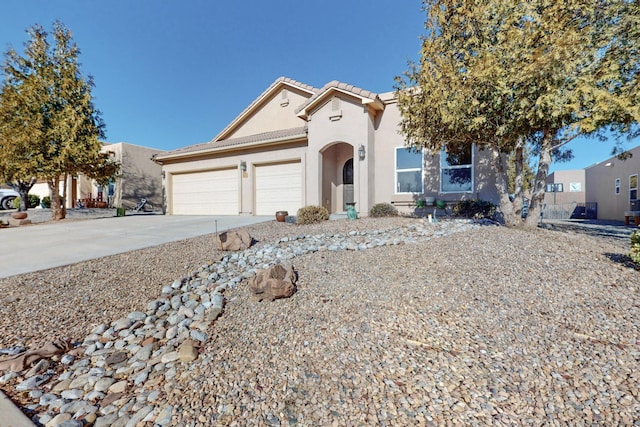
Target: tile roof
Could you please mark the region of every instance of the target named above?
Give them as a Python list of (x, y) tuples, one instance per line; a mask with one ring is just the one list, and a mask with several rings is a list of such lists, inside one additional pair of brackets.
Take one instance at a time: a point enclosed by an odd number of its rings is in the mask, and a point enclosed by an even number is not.
[(305, 126), (268, 132), (223, 140), (197, 144), (178, 149), (171, 151), (158, 154), (155, 158), (161, 160), (166, 158), (179, 157), (189, 154), (194, 154), (200, 152), (206, 152), (212, 150), (216, 150), (228, 147), (238, 146), (250, 144), (270, 142), (307, 137), (307, 126)]
[(300, 116), (303, 111), (333, 88), (367, 100), (371, 103), (382, 105), (382, 101), (376, 93), (345, 83), (334, 80), (328, 83), (319, 89), (286, 77), (279, 77), (214, 138), (209, 142), (197, 144), (158, 154), (155, 158), (159, 160), (180, 157), (201, 152), (213, 151), (230, 147), (306, 137), (307, 126), (273, 131), (236, 138), (221, 139), (241, 121), (251, 111), (261, 102), (277, 87), (281, 84), (290, 85), (313, 94), (305, 103), (295, 111)]
[(379, 98), (377, 94), (367, 90), (345, 83), (334, 80), (325, 85), (303, 104), (296, 110), (296, 114), (299, 114), (325, 94), (325, 93), (331, 89), (336, 89), (350, 93), (356, 96), (374, 101)]

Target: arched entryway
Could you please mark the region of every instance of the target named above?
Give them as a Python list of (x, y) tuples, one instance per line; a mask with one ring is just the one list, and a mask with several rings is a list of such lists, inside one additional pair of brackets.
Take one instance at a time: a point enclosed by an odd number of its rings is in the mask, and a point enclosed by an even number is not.
[(321, 152), (321, 162), (322, 166), (321, 173), (321, 190), (322, 204), (330, 213), (345, 212), (345, 203), (352, 203), (355, 199), (354, 176), (354, 149), (352, 145), (344, 142), (338, 142), (327, 146)]

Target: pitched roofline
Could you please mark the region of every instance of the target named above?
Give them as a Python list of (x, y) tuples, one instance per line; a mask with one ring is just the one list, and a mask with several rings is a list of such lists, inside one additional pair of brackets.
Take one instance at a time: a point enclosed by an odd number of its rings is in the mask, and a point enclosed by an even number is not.
[(170, 152), (160, 153), (152, 159), (161, 164), (166, 160), (182, 159), (192, 157), (197, 157), (208, 154), (232, 151), (245, 148), (261, 147), (306, 140), (307, 136), (307, 126), (276, 131), (236, 138), (193, 145)]
[(283, 76), (277, 79), (261, 94), (218, 134), (210, 141), (212, 142), (221, 140), (225, 138), (241, 123), (267, 98), (277, 91), (283, 86), (289, 86), (313, 95), (319, 90), (317, 88)]
[(360, 99), (362, 104), (363, 105), (367, 105), (378, 111), (384, 110), (384, 103), (377, 94), (367, 90), (345, 83), (334, 80), (325, 85), (322, 89), (319, 90), (310, 98), (296, 110), (297, 116), (307, 120), (312, 109), (335, 92), (343, 93)]

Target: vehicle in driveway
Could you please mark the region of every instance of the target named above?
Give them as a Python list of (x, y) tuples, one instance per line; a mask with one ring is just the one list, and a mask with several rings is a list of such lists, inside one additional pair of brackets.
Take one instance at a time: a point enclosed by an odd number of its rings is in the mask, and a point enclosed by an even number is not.
[(17, 197), (19, 197), (19, 193), (11, 189), (0, 189), (0, 209), (5, 209), (5, 210), (13, 208), (13, 200)]

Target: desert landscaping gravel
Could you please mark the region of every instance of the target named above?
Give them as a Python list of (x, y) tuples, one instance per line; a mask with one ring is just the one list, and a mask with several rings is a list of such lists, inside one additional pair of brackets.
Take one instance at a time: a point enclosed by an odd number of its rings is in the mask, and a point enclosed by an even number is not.
[[(245, 228), (257, 240), (256, 251), (268, 244), (284, 247), (309, 241), (312, 237), (341, 235), (351, 245), (345, 250), (317, 250), (286, 259), (298, 272), (297, 291), (291, 298), (259, 302), (251, 296), (245, 280), (224, 288), (224, 311), (205, 331), (195, 361), (155, 364), (137, 387), (138, 377), (128, 376), (126, 391), (105, 403), (105, 394), (96, 393), (92, 404), (98, 409), (96, 425), (177, 425), (352, 426), (365, 425), (638, 425), (640, 418), (640, 368), (640, 273), (626, 258), (629, 241), (549, 228), (526, 231), (488, 225), (474, 225), (447, 233), (447, 222), (428, 224), (423, 220), (403, 218), (353, 220), (341, 220), (306, 226), (270, 222)], [(64, 267), (0, 280), (0, 347), (19, 346), (34, 348), (57, 337), (81, 342), (118, 319), (145, 311), (173, 283), (179, 285), (210, 273), (224, 254), (214, 249), (214, 237), (210, 235)], [(37, 404), (40, 393), (14, 390), (21, 376), (6, 379), (0, 387), (32, 415), (47, 413), (43, 424), (55, 425), (55, 409)], [(379, 232), (405, 236), (392, 244), (362, 246), (375, 241)], [(426, 237), (411, 234), (415, 224), (429, 232)], [(75, 398), (68, 389), (66, 403)]]

